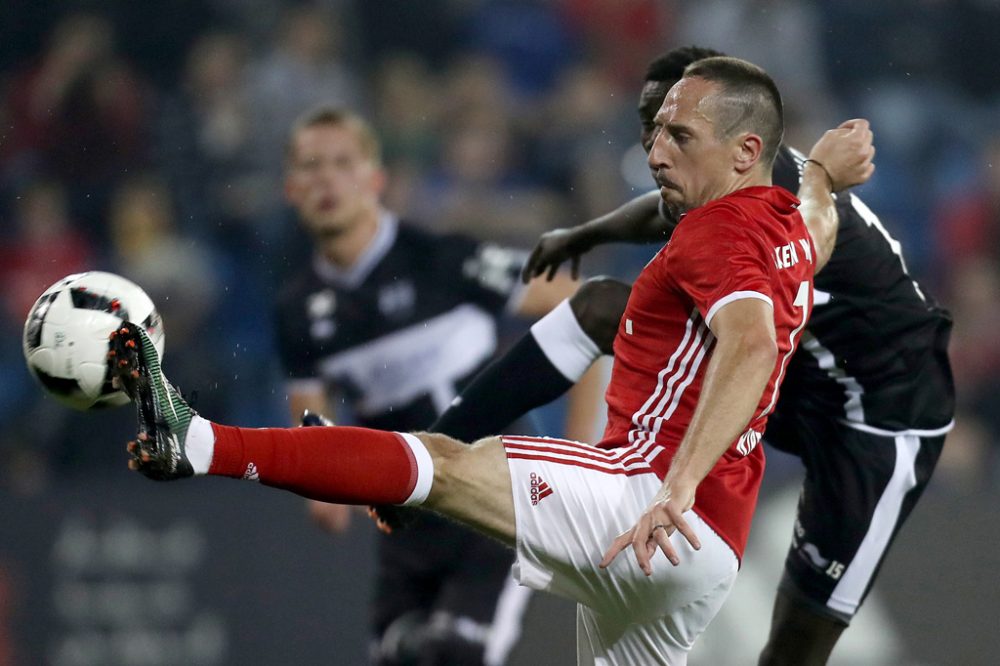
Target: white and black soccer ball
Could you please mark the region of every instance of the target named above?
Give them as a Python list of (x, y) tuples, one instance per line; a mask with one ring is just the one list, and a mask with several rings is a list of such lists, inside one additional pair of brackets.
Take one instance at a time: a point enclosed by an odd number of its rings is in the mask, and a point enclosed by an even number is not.
[(130, 400), (125, 393), (113, 388), (108, 370), (109, 335), (125, 320), (141, 325), (146, 330), (158, 353), (162, 357), (165, 339), (162, 321), (151, 299), (137, 284), (112, 273), (93, 271), (67, 276), (49, 287), (34, 304), (25, 323), (22, 340), (23, 352), (29, 369), (49, 394), (65, 405), (80, 410), (104, 408), (126, 404)]

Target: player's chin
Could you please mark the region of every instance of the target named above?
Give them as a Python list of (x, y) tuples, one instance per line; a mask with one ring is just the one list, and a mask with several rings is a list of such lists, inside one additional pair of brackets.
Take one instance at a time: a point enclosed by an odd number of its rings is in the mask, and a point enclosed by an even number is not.
[(312, 218), (309, 223), (309, 230), (316, 236), (320, 238), (330, 238), (338, 236), (343, 233), (345, 225), (340, 221), (338, 217), (323, 215), (317, 215)]
[(677, 190), (672, 190), (668, 188), (661, 188), (661, 196), (663, 205), (670, 217), (676, 220), (690, 208), (686, 203), (683, 198)]
[(668, 185), (660, 185), (659, 190), (660, 195), (666, 202), (675, 201), (681, 201), (683, 197), (680, 187), (672, 183)]

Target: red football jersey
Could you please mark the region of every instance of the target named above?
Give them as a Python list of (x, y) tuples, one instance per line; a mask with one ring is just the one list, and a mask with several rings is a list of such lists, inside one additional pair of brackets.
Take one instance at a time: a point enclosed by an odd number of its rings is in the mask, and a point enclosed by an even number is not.
[(611, 381), (607, 391), (608, 423), (600, 448), (633, 448), (663, 479), (694, 412), (715, 339), (708, 325), (721, 307), (738, 299), (755, 298), (772, 304), (779, 352), (772, 376), (743, 435), (730, 446), (698, 488), (694, 509), (742, 557), (764, 467), (764, 455), (760, 443), (768, 416), (777, 401), (778, 388), (811, 309), (815, 251), (808, 231), (797, 209), (798, 199), (779, 187), (751, 187), (737, 191), (689, 212), (681, 220), (667, 245), (648, 263), (634, 284), (614, 345), (615, 358)]

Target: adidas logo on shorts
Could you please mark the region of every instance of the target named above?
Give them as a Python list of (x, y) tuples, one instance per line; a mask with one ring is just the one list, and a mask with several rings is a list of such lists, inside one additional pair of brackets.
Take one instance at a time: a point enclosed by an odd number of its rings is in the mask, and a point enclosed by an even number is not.
[(552, 488), (535, 473), (533, 471), (530, 475), (530, 497), (532, 506), (537, 505), (543, 499), (554, 493)]

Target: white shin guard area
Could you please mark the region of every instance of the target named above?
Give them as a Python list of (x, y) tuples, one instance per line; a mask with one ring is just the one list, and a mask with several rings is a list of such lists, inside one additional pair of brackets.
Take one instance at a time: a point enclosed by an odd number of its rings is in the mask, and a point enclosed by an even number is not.
[(185, 453), (196, 475), (203, 475), (208, 473), (214, 452), (215, 435), (210, 421), (197, 415), (193, 415), (186, 434), (185, 443)]

